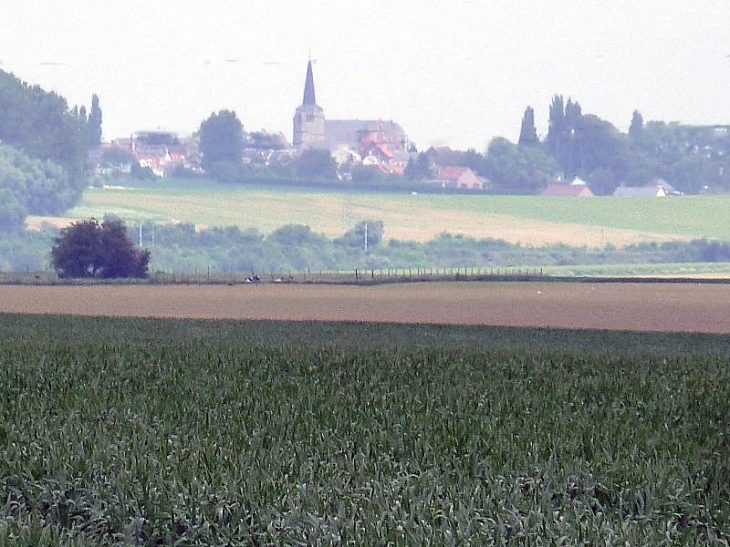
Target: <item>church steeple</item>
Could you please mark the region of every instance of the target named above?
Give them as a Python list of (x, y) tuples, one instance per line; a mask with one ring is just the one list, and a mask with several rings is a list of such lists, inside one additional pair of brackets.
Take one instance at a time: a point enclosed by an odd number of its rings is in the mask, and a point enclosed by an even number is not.
[(314, 83), (312, 65), (311, 58), (308, 62), (302, 106), (309, 106), (316, 105), (316, 101)]
[(316, 102), (312, 65), (311, 58), (307, 66), (307, 71), (302, 105), (296, 109), (293, 121), (293, 143), (294, 147), (299, 149), (314, 146), (326, 140), (326, 124), (323, 109)]

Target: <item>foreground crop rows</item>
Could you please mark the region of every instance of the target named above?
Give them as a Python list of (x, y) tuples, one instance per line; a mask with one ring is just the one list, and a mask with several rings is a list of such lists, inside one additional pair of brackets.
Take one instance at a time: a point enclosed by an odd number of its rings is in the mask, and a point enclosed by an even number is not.
[(643, 544), (726, 542), (730, 531), (730, 465), (727, 460), (730, 407), (730, 341), (719, 336), (582, 332), (460, 327), (63, 318), (0, 315), (0, 545), (117, 544), (383, 545), (536, 544), (624, 543)]

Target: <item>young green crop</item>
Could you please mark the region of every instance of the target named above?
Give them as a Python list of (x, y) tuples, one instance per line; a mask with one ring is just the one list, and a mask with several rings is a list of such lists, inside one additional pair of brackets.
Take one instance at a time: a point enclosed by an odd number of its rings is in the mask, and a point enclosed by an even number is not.
[(730, 530), (730, 467), (727, 462), (730, 404), (730, 340), (710, 336), (318, 323), (253, 323), (0, 316), (0, 545), (86, 544), (107, 545), (200, 544), (264, 545), (649, 544), (700, 544), (727, 541)]

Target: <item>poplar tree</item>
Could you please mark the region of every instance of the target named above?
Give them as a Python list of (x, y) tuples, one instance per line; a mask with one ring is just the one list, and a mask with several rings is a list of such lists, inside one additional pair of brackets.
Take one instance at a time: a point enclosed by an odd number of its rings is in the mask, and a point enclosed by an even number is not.
[(549, 110), (549, 119), (548, 132), (546, 140), (548, 150), (551, 156), (557, 160), (560, 154), (561, 146), (564, 141), (564, 136), (566, 127), (565, 118), (565, 111), (563, 97), (559, 95), (555, 95), (551, 103)]
[(88, 120), (87, 124), (88, 128), (89, 144), (93, 146), (101, 144), (102, 140), (102, 111), (99, 105), (99, 98), (97, 94), (93, 94), (92, 97), (91, 109), (88, 116)]
[(534, 110), (532, 107), (528, 106), (525, 111), (522, 120), (521, 129), (518, 144), (520, 145), (533, 146), (539, 144), (537, 133), (534, 120)]
[(628, 132), (629, 137), (633, 140), (638, 140), (643, 133), (644, 126), (643, 117), (638, 110), (634, 110)]

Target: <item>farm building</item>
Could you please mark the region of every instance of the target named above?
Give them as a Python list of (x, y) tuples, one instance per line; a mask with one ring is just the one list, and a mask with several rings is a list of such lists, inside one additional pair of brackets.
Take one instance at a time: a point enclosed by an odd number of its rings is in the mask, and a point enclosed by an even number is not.
[(470, 168), (457, 166), (448, 166), (440, 169), (437, 174), (436, 180), (443, 188), (450, 188), (476, 190), (483, 190), (485, 181), (474, 173)]

